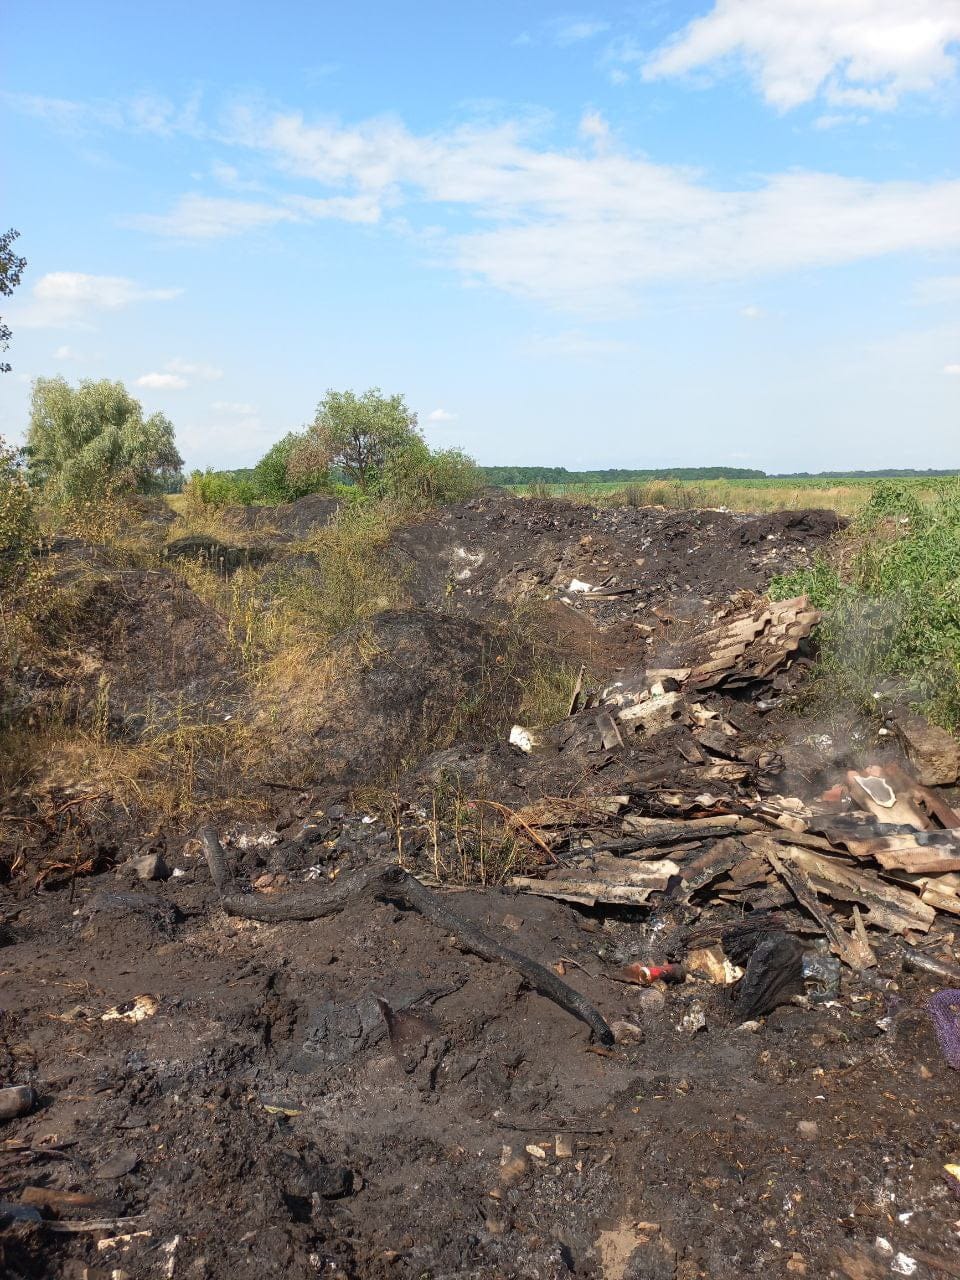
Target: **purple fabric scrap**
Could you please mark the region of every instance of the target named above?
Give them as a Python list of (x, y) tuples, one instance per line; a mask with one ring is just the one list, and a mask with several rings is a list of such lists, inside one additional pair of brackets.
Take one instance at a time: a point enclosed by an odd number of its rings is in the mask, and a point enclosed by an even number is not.
[(960, 1069), (960, 989), (946, 989), (934, 995), (928, 1002), (927, 1009), (932, 1019), (936, 1036), (941, 1050), (948, 1064), (955, 1069)]

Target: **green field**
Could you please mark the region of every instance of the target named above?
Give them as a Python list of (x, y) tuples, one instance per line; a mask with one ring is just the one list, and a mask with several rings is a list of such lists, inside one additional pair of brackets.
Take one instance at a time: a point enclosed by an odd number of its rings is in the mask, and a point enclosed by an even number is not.
[[(854, 516), (864, 507), (877, 482), (877, 477), (812, 476), (808, 477), (756, 477), (704, 480), (660, 479), (623, 483), (603, 481), (548, 484), (543, 482), (503, 486), (521, 496), (544, 497), (563, 497), (573, 501), (611, 505), (662, 506), (676, 509), (723, 508), (740, 512), (761, 512), (806, 508), (830, 509), (847, 516)], [(957, 481), (949, 477), (914, 476), (896, 480), (915, 494), (924, 505), (929, 505), (944, 486)]]

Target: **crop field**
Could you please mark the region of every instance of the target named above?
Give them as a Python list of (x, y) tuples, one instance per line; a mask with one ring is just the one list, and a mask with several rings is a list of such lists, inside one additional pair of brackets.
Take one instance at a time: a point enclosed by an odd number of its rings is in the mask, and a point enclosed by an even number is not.
[[(612, 481), (562, 484), (539, 483), (505, 486), (519, 496), (562, 497), (575, 502), (617, 505), (662, 506), (674, 509), (713, 508), (745, 513), (816, 508), (834, 511), (848, 517), (857, 515), (866, 504), (876, 483), (874, 478), (813, 477), (800, 479), (789, 476), (733, 480), (655, 480), (625, 484)], [(943, 478), (909, 478), (900, 481), (925, 505), (933, 502), (945, 483)]]

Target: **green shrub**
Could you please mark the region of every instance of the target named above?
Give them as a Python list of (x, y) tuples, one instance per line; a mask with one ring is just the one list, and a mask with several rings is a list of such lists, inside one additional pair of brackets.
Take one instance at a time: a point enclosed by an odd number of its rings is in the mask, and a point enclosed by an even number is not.
[(325, 468), (298, 470), (292, 469), (289, 465), (292, 456), (303, 447), (305, 438), (304, 433), (290, 432), (274, 444), (256, 465), (253, 472), (253, 481), (257, 500), (273, 504), (293, 501), (310, 493), (326, 491), (331, 483), (329, 472)]
[(439, 504), (462, 502), (475, 495), (482, 486), (481, 474), (476, 464), (464, 453), (457, 449), (432, 451), (420, 437), (415, 436), (403, 446), (387, 454), (383, 470), (382, 489), (386, 496), (405, 508), (420, 510)]
[(842, 572), (821, 557), (810, 570), (779, 577), (771, 585), (771, 595), (780, 599), (805, 592), (824, 613), (819, 642), (821, 670), (835, 682), (860, 699), (868, 700), (877, 683), (895, 679), (925, 711), (947, 727), (960, 730), (960, 483), (944, 482), (933, 504), (925, 509), (908, 488), (892, 483), (878, 484), (857, 523), (854, 555)]
[(0, 436), (0, 589), (6, 598), (19, 586), (32, 563), (39, 532), (35, 496), (28, 484), (22, 467), (20, 452), (11, 448)]

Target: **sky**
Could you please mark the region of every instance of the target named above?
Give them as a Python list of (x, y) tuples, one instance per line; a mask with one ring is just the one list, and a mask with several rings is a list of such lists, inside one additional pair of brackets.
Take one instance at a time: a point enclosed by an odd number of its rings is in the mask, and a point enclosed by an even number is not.
[(3, 312), (14, 333), (0, 385), (0, 434), (22, 438), (34, 377), (119, 378), (144, 404), (171, 417), (188, 467), (252, 465), (277, 438), (308, 423), (327, 388), (402, 392), (434, 447), (461, 446), (484, 464), (545, 464), (572, 468), (732, 465), (775, 471), (960, 466), (960, 0), (649, 0), (571, 9), (538, 0), (314, 2), (15, 0), (5, 9), (2, 90), (2, 228), (17, 227), (28, 270)]

